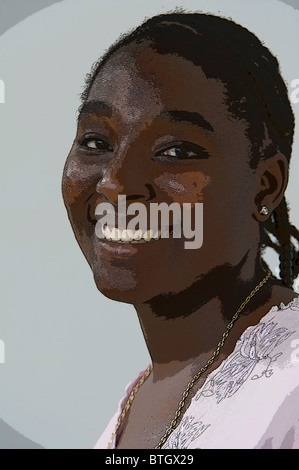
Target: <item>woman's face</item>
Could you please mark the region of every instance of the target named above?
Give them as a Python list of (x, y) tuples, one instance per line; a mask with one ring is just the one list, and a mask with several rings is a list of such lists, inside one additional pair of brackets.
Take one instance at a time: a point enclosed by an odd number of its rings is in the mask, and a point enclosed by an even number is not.
[[(93, 272), (97, 288), (110, 298), (135, 304), (142, 303), (166, 294), (179, 294), (204, 279), (208, 274), (224, 266), (236, 266), (244, 260), (250, 250), (256, 250), (259, 233), (258, 224), (253, 217), (255, 189), (254, 173), (249, 168), (250, 142), (246, 134), (247, 123), (230, 115), (226, 103), (226, 88), (220, 80), (206, 77), (201, 68), (174, 54), (159, 55), (146, 44), (126, 46), (119, 51), (102, 67), (93, 84), (79, 119), (77, 133), (65, 165), (63, 177), (63, 196), (75, 236)], [(117, 209), (119, 194), (126, 195), (127, 206), (134, 202), (143, 203), (149, 215), (152, 203), (190, 203), (194, 209), (194, 203), (203, 203), (203, 243), (199, 249), (185, 249), (185, 238), (162, 238), (143, 243), (122, 243), (99, 238), (95, 233), (96, 222), (95, 209), (101, 202), (109, 202)]]

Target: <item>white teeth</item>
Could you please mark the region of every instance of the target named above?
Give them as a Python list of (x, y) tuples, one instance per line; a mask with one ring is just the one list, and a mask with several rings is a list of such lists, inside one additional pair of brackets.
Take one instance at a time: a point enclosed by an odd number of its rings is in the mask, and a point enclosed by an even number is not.
[(153, 238), (157, 240), (157, 239), (161, 238), (161, 230), (158, 230), (153, 236)]
[(110, 229), (106, 226), (104, 227), (102, 227), (102, 231), (105, 238), (109, 240), (111, 239), (111, 233)]
[(135, 240), (141, 240), (143, 236), (143, 234), (142, 230), (138, 229), (140, 230), (138, 230), (134, 232), (133, 233), (133, 237), (131, 237)]
[(154, 235), (153, 230), (150, 229), (150, 230), (145, 231), (143, 235), (144, 240), (146, 240), (148, 242), (152, 239)]
[(130, 230), (123, 230), (121, 236), (121, 241), (126, 242), (130, 242), (132, 240), (133, 232)]
[(115, 242), (130, 243), (130, 242), (137, 243), (142, 243), (149, 242), (152, 240), (157, 240), (161, 238), (161, 230), (154, 232), (152, 229), (144, 231), (140, 230), (140, 229), (135, 231), (131, 230), (124, 230), (122, 231), (115, 227), (110, 229), (106, 224), (102, 229), (103, 234), (105, 239)]
[(121, 231), (117, 228), (113, 228), (110, 232), (110, 236), (112, 241), (119, 241), (121, 238)]

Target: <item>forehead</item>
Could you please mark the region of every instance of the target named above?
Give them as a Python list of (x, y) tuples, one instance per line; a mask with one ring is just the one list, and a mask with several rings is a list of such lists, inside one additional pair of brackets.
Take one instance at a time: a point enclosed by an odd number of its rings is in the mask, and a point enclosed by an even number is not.
[(220, 79), (206, 77), (201, 67), (196, 66), (186, 59), (175, 54), (159, 54), (147, 45), (142, 44), (123, 47), (120, 51), (114, 54), (100, 70), (89, 93), (88, 102), (97, 100), (106, 102), (120, 112), (125, 111), (127, 119), (133, 120), (145, 116), (155, 115), (164, 109), (181, 109), (189, 111), (200, 112), (208, 117), (216, 107), (222, 114), (227, 112), (227, 106), (225, 102), (226, 94), (226, 88)]
[[(251, 144), (248, 132), (249, 125), (245, 118), (240, 119), (230, 113), (229, 109), (227, 89), (222, 81), (216, 78), (207, 78), (201, 67), (176, 54), (159, 54), (150, 47), (143, 44), (138, 44), (124, 47), (112, 56), (100, 70), (94, 81), (86, 101), (82, 109), (94, 103), (102, 103), (100, 108), (95, 107), (86, 115), (79, 115), (79, 125), (92, 127), (91, 121), (102, 119), (103, 115), (109, 118), (117, 132), (130, 138), (141, 134), (143, 130), (151, 132), (156, 136), (174, 133), (188, 133), (190, 139), (194, 139), (200, 133), (213, 140), (213, 145), (237, 150), (249, 155)], [(106, 106), (103, 112), (102, 102)]]

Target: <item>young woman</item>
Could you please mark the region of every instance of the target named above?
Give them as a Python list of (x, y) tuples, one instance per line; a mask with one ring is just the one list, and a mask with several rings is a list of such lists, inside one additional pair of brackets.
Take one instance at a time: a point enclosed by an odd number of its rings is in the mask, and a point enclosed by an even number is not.
[[(137, 312), (152, 362), (128, 388), (116, 414), (97, 443), (96, 448), (292, 448), (299, 447), (299, 370), (296, 340), (299, 336), (299, 301), (291, 286), (298, 273), (297, 229), (289, 223), (285, 194), (293, 140), (294, 118), (277, 61), (252, 33), (231, 21), (211, 15), (175, 12), (150, 18), (135, 30), (120, 38), (94, 67), (88, 78), (79, 113), (77, 134), (66, 162), (63, 178), (63, 196), (75, 236), (92, 270), (97, 288), (110, 299), (133, 304)], [(104, 226), (102, 238), (96, 233), (98, 205), (107, 201), (118, 213), (118, 195), (125, 195), (127, 207), (136, 202), (143, 204), (148, 214), (153, 204), (189, 203), (194, 224), (196, 203), (203, 203), (203, 242), (200, 248), (186, 250), (184, 236), (175, 238), (170, 222), (170, 236), (163, 239), (159, 233), (119, 232), (117, 222)], [(280, 281), (272, 275), (261, 256), (264, 246), (275, 248), (280, 258)]]

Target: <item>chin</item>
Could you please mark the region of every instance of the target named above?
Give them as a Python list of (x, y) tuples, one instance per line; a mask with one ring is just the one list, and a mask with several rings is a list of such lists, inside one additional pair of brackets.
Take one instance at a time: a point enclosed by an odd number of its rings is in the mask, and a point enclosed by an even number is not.
[(143, 289), (142, 289), (134, 283), (129, 284), (127, 279), (124, 279), (120, 277), (114, 279), (110, 282), (102, 276), (97, 276), (94, 272), (94, 279), (97, 289), (106, 297), (112, 300), (132, 304), (140, 304), (145, 302), (149, 299), (146, 294)]

